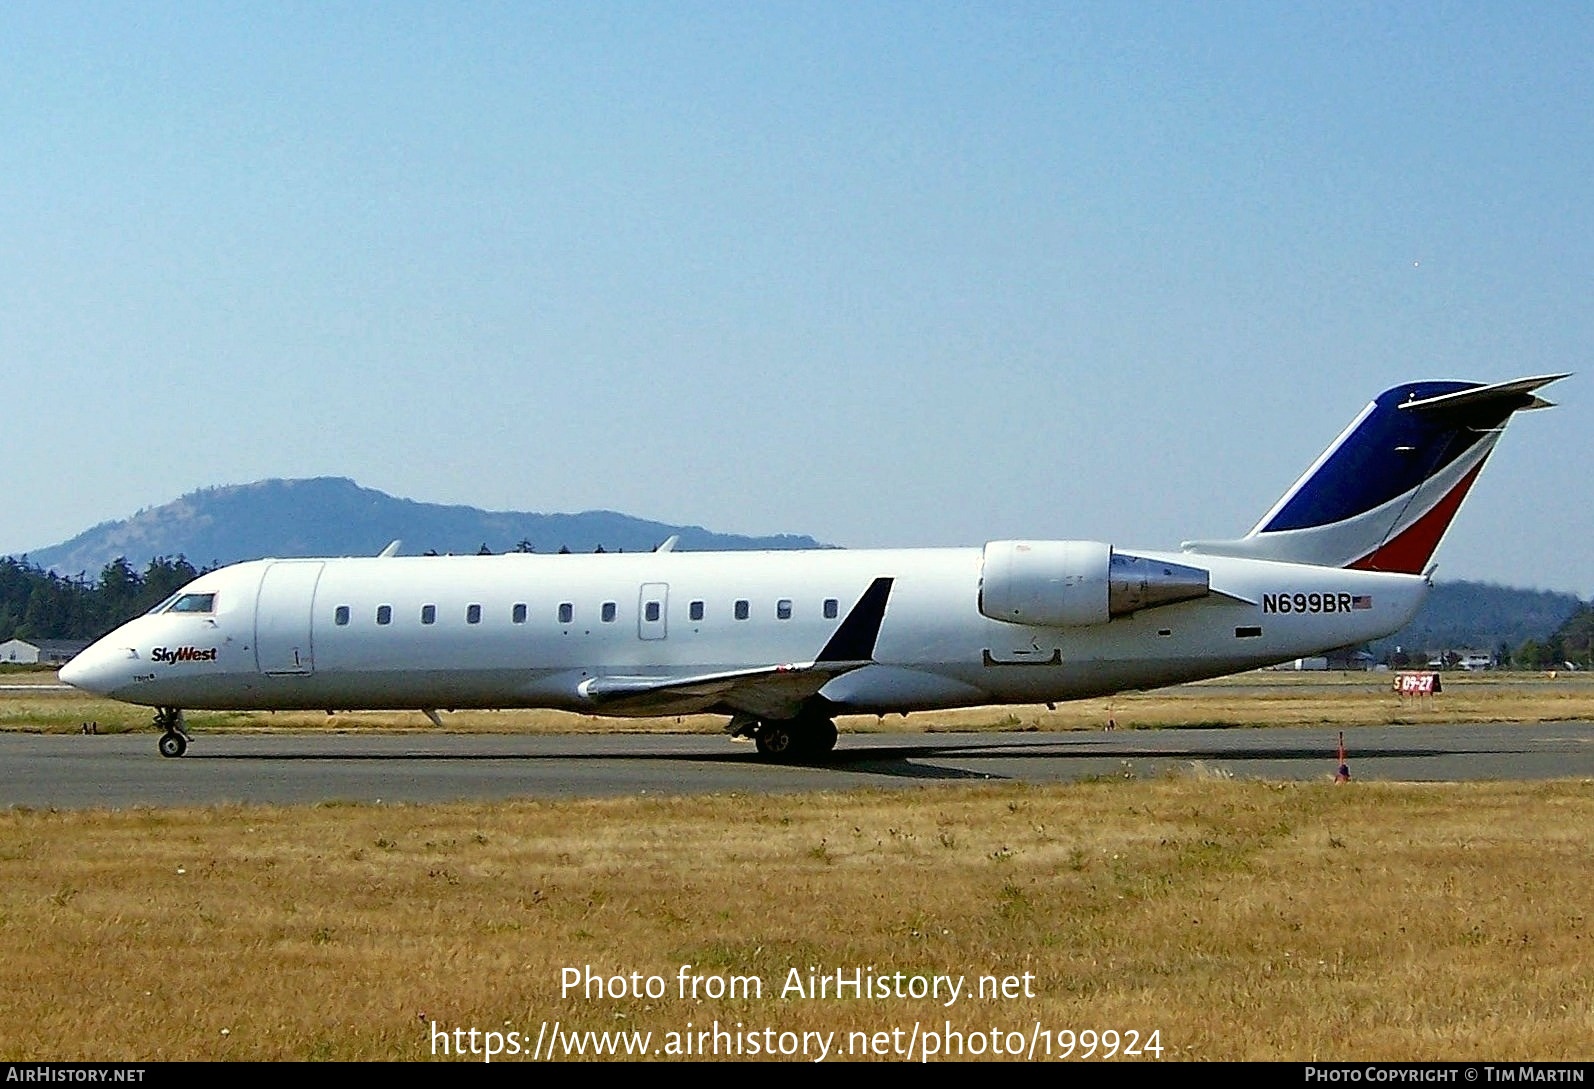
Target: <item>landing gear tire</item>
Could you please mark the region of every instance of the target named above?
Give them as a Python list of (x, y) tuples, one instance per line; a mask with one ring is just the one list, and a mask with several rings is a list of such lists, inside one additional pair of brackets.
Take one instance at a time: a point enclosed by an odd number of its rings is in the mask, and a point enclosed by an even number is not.
[(834, 750), (838, 739), (838, 731), (833, 721), (829, 719), (822, 719), (815, 722), (810, 735), (808, 751), (811, 756), (818, 757), (825, 756)]
[(755, 744), (758, 752), (765, 757), (776, 760), (789, 760), (796, 756), (796, 736), (788, 723), (780, 722), (765, 722), (760, 728), (755, 738)]
[(772, 760), (789, 762), (822, 758), (834, 749), (838, 735), (834, 722), (828, 718), (815, 717), (790, 720), (767, 720), (761, 723), (755, 739), (758, 753)]
[(188, 744), (183, 713), (180, 708), (161, 707), (157, 709), (154, 719), (154, 725), (163, 732), (158, 742), (158, 750), (163, 757), (178, 758), (185, 754)]

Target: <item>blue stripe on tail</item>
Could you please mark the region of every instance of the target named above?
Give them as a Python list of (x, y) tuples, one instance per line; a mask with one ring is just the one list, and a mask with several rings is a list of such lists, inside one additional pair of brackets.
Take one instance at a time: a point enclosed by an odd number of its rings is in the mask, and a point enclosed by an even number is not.
[(1259, 531), (1264, 533), (1307, 528), (1339, 522), (1371, 510), (1415, 488), (1471, 449), (1485, 434), (1504, 423), (1512, 410), (1508, 408), (1491, 411), (1479, 427), (1458, 428), (1453, 420), (1399, 410), (1399, 404), (1478, 387), (1476, 383), (1445, 381), (1416, 383), (1387, 390), (1374, 401), (1374, 410), (1340, 443), (1317, 472), (1301, 482), (1300, 487)]

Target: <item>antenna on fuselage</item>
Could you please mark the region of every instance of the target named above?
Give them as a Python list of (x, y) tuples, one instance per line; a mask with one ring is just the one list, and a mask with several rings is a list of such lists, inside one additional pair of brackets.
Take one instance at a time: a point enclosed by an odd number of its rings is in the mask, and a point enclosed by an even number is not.
[(383, 549), (378, 554), (378, 558), (387, 558), (395, 556), (398, 552), (402, 543), (402, 539), (394, 539)]
[(680, 534), (673, 534), (657, 546), (654, 550), (655, 553), (667, 553), (672, 552), (678, 543), (680, 538)]

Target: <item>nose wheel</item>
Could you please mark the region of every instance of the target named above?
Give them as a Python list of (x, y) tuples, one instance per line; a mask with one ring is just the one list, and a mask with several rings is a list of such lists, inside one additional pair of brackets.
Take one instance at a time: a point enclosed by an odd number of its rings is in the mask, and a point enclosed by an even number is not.
[(154, 719), (154, 725), (163, 731), (157, 745), (159, 753), (164, 757), (171, 758), (182, 757), (186, 752), (189, 741), (181, 709), (175, 708), (159, 708)]

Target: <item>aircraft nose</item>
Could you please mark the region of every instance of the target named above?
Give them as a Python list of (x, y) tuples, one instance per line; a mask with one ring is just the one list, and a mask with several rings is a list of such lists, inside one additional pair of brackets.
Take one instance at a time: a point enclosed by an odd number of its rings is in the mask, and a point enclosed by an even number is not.
[(96, 644), (81, 652), (58, 670), (58, 677), (62, 682), (94, 695), (107, 695), (127, 682), (125, 664), (132, 652), (126, 649), (104, 647)]

